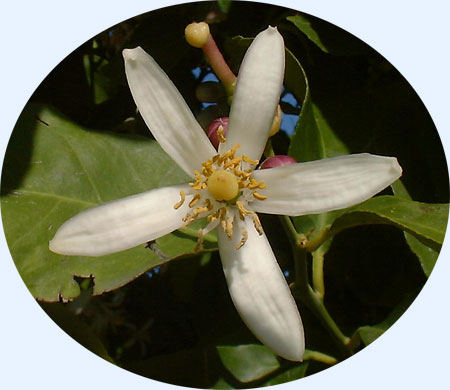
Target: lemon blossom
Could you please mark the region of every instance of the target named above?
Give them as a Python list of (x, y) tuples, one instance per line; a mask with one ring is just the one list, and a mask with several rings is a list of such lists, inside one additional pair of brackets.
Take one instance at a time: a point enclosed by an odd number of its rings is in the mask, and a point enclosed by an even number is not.
[(366, 200), (389, 185), (401, 175), (401, 169), (395, 158), (362, 154), (345, 156), (260, 170), (255, 170), (268, 138), (279, 100), (284, 74), (284, 42), (276, 28), (269, 27), (255, 38), (244, 57), (238, 77), (226, 136), (219, 134), (220, 141), (218, 152), (212, 145), (185, 102), (166, 74), (142, 48), (125, 49), (123, 53), (126, 74), (131, 91), (139, 111), (159, 144), (192, 179), (190, 183), (155, 189), (88, 209), (73, 217), (61, 226), (50, 243), (50, 249), (58, 254), (100, 256), (130, 248), (158, 238), (201, 218), (206, 218), (207, 224), (199, 233), (199, 246), (204, 235), (213, 229), (217, 230), (219, 250), (224, 272), (232, 299), (243, 320), (256, 337), (280, 356), (290, 360), (301, 361), (304, 351), (304, 332), (299, 312), (258, 218), (256, 212), (294, 216), (323, 212), (346, 207)]

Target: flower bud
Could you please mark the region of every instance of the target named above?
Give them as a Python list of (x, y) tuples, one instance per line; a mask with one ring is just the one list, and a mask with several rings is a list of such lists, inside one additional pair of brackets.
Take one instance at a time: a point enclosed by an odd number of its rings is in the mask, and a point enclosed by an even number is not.
[(190, 24), (185, 28), (185, 37), (187, 42), (192, 46), (197, 48), (201, 48), (205, 45), (209, 38), (210, 34), (210, 30), (208, 24), (204, 22), (198, 23), (194, 22)]
[(225, 137), (226, 135), (229, 119), (228, 117), (223, 117), (215, 119), (208, 128), (207, 133), (207, 135), (213, 145), (216, 149), (217, 151), (220, 141), (220, 134), (219, 136), (218, 131), (221, 127), (222, 129), (221, 131), (222, 137)]
[(265, 169), (284, 166), (293, 164), (298, 162), (295, 159), (289, 156), (285, 155), (276, 155), (267, 159), (260, 165), (259, 169)]

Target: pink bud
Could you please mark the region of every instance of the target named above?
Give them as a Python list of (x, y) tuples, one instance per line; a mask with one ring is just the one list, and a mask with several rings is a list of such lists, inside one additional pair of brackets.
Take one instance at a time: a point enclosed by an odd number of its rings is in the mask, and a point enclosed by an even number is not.
[(207, 135), (213, 145), (216, 149), (217, 151), (219, 144), (219, 137), (217, 133), (217, 132), (221, 126), (222, 128), (222, 134), (224, 138), (226, 135), (229, 119), (228, 117), (222, 117), (214, 120), (209, 126), (207, 130)]
[(296, 163), (298, 162), (293, 158), (289, 156), (285, 155), (276, 155), (267, 159), (263, 162), (259, 168), (260, 169), (265, 169), (284, 166)]

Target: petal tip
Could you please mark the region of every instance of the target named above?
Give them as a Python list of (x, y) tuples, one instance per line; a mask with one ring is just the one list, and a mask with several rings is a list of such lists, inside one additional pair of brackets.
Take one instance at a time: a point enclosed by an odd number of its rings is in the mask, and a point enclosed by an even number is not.
[(54, 253), (59, 254), (64, 254), (62, 250), (60, 243), (59, 245), (59, 240), (58, 240), (55, 238), (53, 238), (49, 243), (49, 250)]
[(398, 162), (397, 158), (393, 157), (392, 158), (392, 168), (397, 174), (399, 178), (401, 176), (403, 172), (402, 168)]
[(297, 335), (297, 338), (293, 335), (286, 340), (287, 342), (283, 345), (279, 345), (276, 351), (275, 351), (278, 355), (287, 360), (294, 361), (302, 362), (303, 360), (305, 349), (305, 341), (304, 336), (303, 327), (304, 326), (300, 325), (300, 331)]
[(139, 52), (143, 50), (139, 45), (138, 47), (137, 47), (133, 49), (124, 49), (122, 52), (123, 57), (126, 62), (129, 61), (136, 61), (139, 54)]

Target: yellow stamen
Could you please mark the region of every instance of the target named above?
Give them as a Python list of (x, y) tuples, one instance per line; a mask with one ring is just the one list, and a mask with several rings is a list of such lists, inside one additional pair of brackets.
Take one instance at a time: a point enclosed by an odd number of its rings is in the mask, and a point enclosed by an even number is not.
[(195, 208), (193, 212), (194, 214), (194, 215), (198, 216), (198, 215), (203, 213), (209, 211), (208, 208), (208, 207), (203, 206), (199, 206)]
[(188, 184), (195, 189), (200, 189), (198, 188), (201, 184), (201, 175), (199, 171), (198, 170), (194, 170), (195, 182), (194, 182)]
[(248, 232), (244, 229), (242, 232), (242, 236), (240, 241), (236, 247), (235, 249), (237, 250), (241, 248), (244, 245), (248, 238)]
[(211, 211), (213, 208), (213, 206), (209, 198), (206, 198), (204, 204), (204, 206), (209, 210), (207, 211)]
[(242, 160), (250, 164), (251, 165), (256, 165), (260, 162), (257, 160), (253, 160), (248, 157), (249, 156), (243, 155), (242, 156)]
[(194, 249), (194, 252), (198, 252), (199, 251), (201, 246), (203, 242), (204, 235), (203, 234), (203, 230), (201, 229), (199, 229), (198, 233), (198, 237), (196, 245)]
[(238, 208), (240, 214), (242, 218), (240, 219), (244, 219), (245, 217), (245, 216), (253, 214), (254, 213), (246, 209), (245, 208), (242, 202), (243, 201), (238, 201), (237, 200), (236, 205)]
[(249, 183), (248, 188), (253, 189), (259, 188), (262, 189), (267, 188), (267, 187), (261, 179), (261, 181), (257, 181), (253, 178), (250, 178), (250, 185)]
[(252, 194), (255, 198), (259, 200), (263, 200), (267, 199), (267, 196), (262, 195), (260, 194), (256, 191), (255, 190)]
[(173, 209), (177, 209), (180, 208), (183, 204), (185, 200), (185, 193), (182, 189), (180, 192), (180, 197), (181, 197), (180, 201), (176, 203), (173, 207), (175, 208)]
[(222, 143), (226, 142), (226, 137), (225, 139), (223, 132), (224, 134), (224, 127), (221, 125), (220, 125), (217, 130), (217, 136), (220, 143)]
[(192, 208), (198, 201), (201, 197), (202, 196), (198, 193), (196, 193), (193, 198), (189, 203), (189, 207)]
[(262, 235), (264, 232), (261, 223), (257, 214), (255, 213), (253, 213), (253, 223), (255, 228), (259, 234), (260, 235)]
[(232, 159), (223, 165), (225, 169), (232, 167), (230, 168), (237, 169), (241, 161), (241, 157), (237, 157)]
[(229, 239), (231, 239), (233, 234), (233, 218), (229, 217), (226, 220), (226, 226), (225, 231)]

